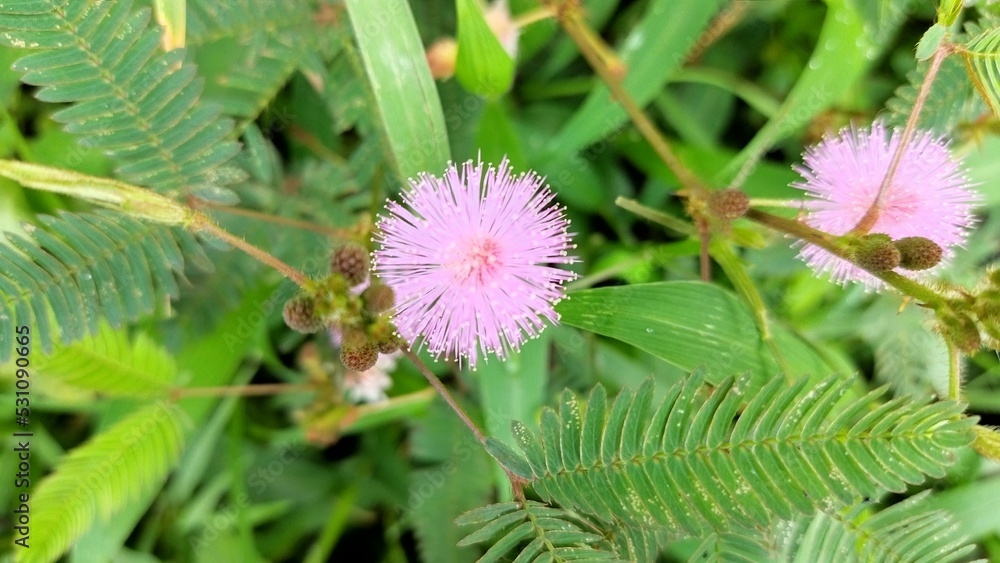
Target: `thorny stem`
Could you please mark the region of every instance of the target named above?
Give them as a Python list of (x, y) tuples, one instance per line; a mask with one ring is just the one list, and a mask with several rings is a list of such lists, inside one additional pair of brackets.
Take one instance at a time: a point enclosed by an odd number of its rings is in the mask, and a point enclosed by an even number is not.
[(316, 390), (311, 384), (256, 384), (253, 385), (219, 386), (207, 387), (175, 388), (170, 393), (171, 400), (176, 401), (181, 399), (211, 397), (236, 396), (261, 396), (294, 393), (308, 393)]
[(206, 233), (216, 237), (246, 253), (255, 259), (273, 268), (304, 289), (308, 286), (309, 281), (305, 275), (267, 252), (230, 233), (214, 223), (204, 214), (196, 213), (191, 227), (194, 231)]
[(903, 156), (913, 136), (921, 110), (926, 100), (936, 75), (943, 61), (952, 51), (951, 45), (943, 40), (934, 53), (916, 99), (906, 122), (898, 145), (887, 170), (874, 201), (850, 233), (860, 235), (868, 233), (874, 226), (880, 215), (893, 180)]
[[(471, 432), (485, 449), (486, 443), (486, 437), (464, 410), (454, 399), (445, 386), (421, 359), (417, 354), (404, 345), (401, 349), (403, 353), (416, 367)], [(503, 466), (503, 468), (512, 486), (515, 497), (523, 502), (525, 498), (523, 492), (523, 480)]]

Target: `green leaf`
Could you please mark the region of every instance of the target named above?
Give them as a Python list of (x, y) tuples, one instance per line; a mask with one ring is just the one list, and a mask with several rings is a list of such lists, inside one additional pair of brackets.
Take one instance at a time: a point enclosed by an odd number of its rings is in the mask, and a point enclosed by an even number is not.
[(189, 28), (188, 47), (194, 54), (206, 83), (204, 99), (219, 104), (227, 114), (250, 120), (255, 119), (275, 97), (296, 69), (300, 68), (309, 53), (321, 49), (321, 37), (329, 33), (328, 27), (317, 23), (312, 3), (293, 0), (245, 0), (222, 2), (201, 0), (189, 2)]
[(771, 370), (768, 349), (762, 342), (754, 320), (743, 304), (734, 296), (717, 286), (698, 282), (662, 282), (576, 291), (570, 293), (570, 299), (561, 301), (557, 307), (562, 323), (624, 341), (687, 371), (704, 367), (708, 381), (717, 382), (734, 373), (750, 372), (758, 385)]
[(154, 341), (141, 333), (131, 340), (125, 330), (113, 330), (106, 322), (102, 322), (98, 333), (73, 344), (58, 346), (51, 355), (43, 355), (35, 360), (35, 370), (41, 375), (62, 380), (70, 385), (113, 396), (150, 397), (164, 396), (170, 389), (176, 377), (177, 369), (172, 357)]
[[(663, 87), (674, 71), (681, 67), (686, 54), (723, 3), (719, 0), (655, 0), (648, 5), (644, 15), (623, 42), (618, 53), (628, 72), (622, 84), (639, 106), (647, 105)], [(627, 121), (627, 115), (617, 103), (609, 103), (610, 95), (608, 88), (601, 83), (593, 89), (580, 108), (552, 141), (549, 147), (554, 154), (565, 157), (609, 134)]]
[(35, 52), (16, 61), (15, 68), (24, 74), (21, 81), (40, 87), (36, 95), (41, 101), (73, 103), (52, 116), (71, 132), (82, 136), (81, 144), (106, 152), (119, 166), (116, 173), (129, 183), (150, 187), (160, 192), (198, 193), (202, 190), (220, 190), (222, 186), (242, 179), (242, 173), (225, 165), (240, 149), (231, 135), (233, 122), (221, 117), (220, 107), (199, 103), (203, 83), (196, 78), (194, 66), (185, 61), (185, 52), (179, 49), (164, 53), (159, 51), (161, 30), (151, 25), (149, 8), (132, 11), (133, 1), (103, 2), (42, 0), (33, 4), (34, 14), (23, 14), (24, 7), (7, 2), (0, 11), (0, 43), (31, 47)]
[(157, 305), (177, 297), (178, 289), (175, 277), (183, 273), (185, 256), (197, 264), (211, 267), (202, 249), (189, 233), (181, 229), (143, 223), (125, 216), (105, 214), (63, 214), (58, 217), (39, 217), (48, 229), (36, 228), (30, 233), (33, 241), (10, 234), (6, 236), (13, 246), (0, 245), (0, 317), (6, 319), (0, 326), (0, 363), (9, 359), (13, 346), (13, 325), (29, 325), (33, 333), (33, 341), (45, 353), (50, 353), (57, 338), (66, 344), (97, 332), (99, 319), (104, 317), (113, 328), (152, 312)]
[[(975, 95), (972, 82), (962, 62), (956, 57), (951, 56), (943, 61), (927, 96), (917, 122), (917, 128), (924, 130), (932, 130), (941, 134), (949, 133), (962, 120), (978, 114), (982, 104)], [(929, 63), (923, 62), (916, 69), (908, 74), (908, 83), (897, 88), (894, 96), (885, 104), (889, 111), (888, 124), (897, 127), (903, 127), (913, 107), (920, 87), (926, 74)]]
[(983, 32), (974, 38), (960, 51), (965, 60), (967, 69), (974, 85), (996, 116), (1000, 116), (1000, 26)]
[(489, 542), (493, 545), (478, 562), (485, 563), (514, 560), (519, 563), (531, 561), (564, 561), (577, 560), (622, 562), (632, 560), (619, 556), (603, 535), (595, 533), (594, 524), (568, 511), (529, 501), (523, 505), (515, 503), (495, 504), (471, 511), (455, 520), (461, 525), (486, 524), (464, 538), (459, 545), (467, 545)]
[(944, 38), (948, 28), (940, 23), (937, 23), (927, 30), (918, 43), (916, 51), (916, 58), (919, 60), (925, 60), (930, 59)]
[(156, 403), (137, 411), (111, 428), (70, 452), (59, 464), (53, 473), (41, 481), (32, 496), (32, 528), (43, 532), (32, 535), (30, 549), (20, 551), (18, 561), (25, 563), (54, 561), (97, 521), (107, 521), (129, 504), (161, 486), (179, 457), (183, 444), (182, 419), (176, 408), (165, 403)]
[(440, 401), (435, 402), (425, 419), (418, 424), (412, 439), (415, 458), (437, 463), (413, 473), (407, 500), (408, 519), (413, 526), (422, 560), (426, 562), (446, 561), (458, 563), (475, 561), (478, 556), (478, 549), (456, 546), (464, 535), (459, 528), (442, 524), (453, 520), (461, 514), (489, 501), (493, 489), (490, 468), (493, 464), (454, 413)]
[(458, 23), (458, 50), (455, 71), (456, 78), (470, 92), (491, 98), (497, 97), (509, 90), (514, 78), (514, 61), (501, 45), (498, 39), (486, 22), (483, 12), (476, 0), (456, 0), (456, 8)]
[(403, 0), (346, 0), (347, 8), (367, 75), (372, 87), (392, 156), (400, 179), (415, 178), (420, 172), (441, 173), (449, 160), (449, 146), (440, 101), (428, 68), (419, 35), (407, 2)]
[[(850, 379), (829, 378), (814, 384), (803, 378), (790, 387), (779, 377), (767, 384), (737, 417), (741, 403), (748, 399), (748, 375), (709, 386), (698, 372), (671, 389), (655, 410), (650, 407), (650, 382), (634, 393), (624, 390), (609, 407), (597, 391), (590, 404), (576, 404), (575, 397), (566, 394), (560, 416), (545, 409), (538, 438), (543, 447), (521, 446), (534, 473), (527, 481), (544, 500), (609, 522), (618, 521), (630, 526), (694, 536), (735, 527), (753, 527), (837, 507), (848, 506), (888, 491), (901, 492), (929, 476), (940, 477), (954, 460), (954, 449), (970, 444), (975, 418), (959, 418), (963, 406), (952, 402), (930, 403), (899, 399), (870, 408), (877, 391), (834, 410), (853, 384)], [(578, 434), (565, 419), (587, 412), (583, 432)], [(603, 447), (594, 447), (599, 431)]]
[(720, 174), (719, 183), (729, 183), (744, 166), (752, 165), (777, 142), (802, 127), (847, 92), (871, 65), (885, 45), (865, 31), (865, 21), (858, 12), (854, 4), (845, 0), (830, 0), (827, 4), (827, 14), (812, 55), (779, 110)]

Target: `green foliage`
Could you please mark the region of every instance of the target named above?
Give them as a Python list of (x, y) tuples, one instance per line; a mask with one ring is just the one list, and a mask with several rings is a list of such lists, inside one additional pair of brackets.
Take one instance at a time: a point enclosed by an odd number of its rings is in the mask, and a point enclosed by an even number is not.
[(967, 68), (976, 88), (989, 105), (995, 116), (1000, 116), (1000, 28), (994, 28), (984, 31), (969, 41), (965, 48), (960, 51), (965, 60)]
[(624, 390), (610, 405), (603, 387), (597, 386), (583, 405), (568, 391), (563, 396), (558, 415), (548, 408), (542, 413), (541, 432), (537, 437), (522, 424), (515, 422), (514, 435), (526, 458), (515, 468), (545, 500), (607, 520), (618, 519), (631, 526), (666, 529), (675, 534), (700, 536), (716, 530), (767, 523), (837, 506), (851, 505), (889, 490), (899, 492), (929, 476), (940, 477), (954, 460), (954, 449), (971, 443), (974, 419), (957, 417), (962, 405), (949, 402), (930, 404), (899, 398), (872, 408), (878, 390), (834, 410), (851, 385), (850, 380), (826, 379), (812, 387), (804, 379), (790, 385), (777, 377), (752, 397), (733, 425), (747, 392), (749, 377), (728, 378), (712, 389), (705, 386), (703, 375), (696, 373), (683, 383), (674, 386), (656, 409), (651, 406), (652, 380), (636, 391)]
[(358, 46), (381, 119), (381, 126), (387, 138), (397, 173), (401, 179), (414, 178), (421, 172), (440, 173), (445, 167), (449, 159), (448, 137), (439, 98), (436, 94), (410, 8), (404, 0), (347, 0), (346, 4)]
[(406, 515), (414, 530), (423, 561), (473, 562), (479, 557), (477, 548), (457, 545), (464, 535), (458, 527), (442, 525), (453, 520), (463, 513), (489, 502), (492, 488), (490, 459), (465, 427), (441, 401), (435, 401), (424, 419), (416, 427), (411, 439), (414, 459), (434, 463), (414, 472), (411, 482)]
[(146, 397), (165, 396), (176, 378), (177, 370), (173, 357), (146, 334), (140, 333), (132, 340), (126, 331), (113, 329), (105, 322), (101, 322), (97, 333), (73, 344), (57, 346), (51, 355), (39, 357), (35, 362), (35, 372), (43, 376), (54, 378), (74, 386), (113, 396)]
[(71, 106), (54, 114), (53, 118), (65, 124), (68, 131), (82, 136), (82, 144), (105, 151), (118, 165), (117, 174), (127, 181), (168, 193), (198, 193), (217, 197), (221, 186), (242, 178), (240, 171), (223, 166), (239, 151), (239, 144), (231, 139), (232, 121), (220, 117), (221, 107), (199, 103), (203, 82), (196, 77), (194, 65), (184, 63), (184, 50), (159, 53), (160, 31), (149, 27), (149, 9), (132, 10), (132, 0), (101, 2), (41, 0), (6, 4), (0, 10), (0, 44), (31, 49), (37, 52), (17, 60), (15, 68), (24, 73), (22, 81), (42, 87), (36, 97), (44, 102), (74, 102)]
[(514, 61), (501, 45), (497, 37), (487, 24), (479, 3), (474, 0), (456, 0), (456, 9), (458, 21), (458, 51), (455, 66), (455, 76), (468, 91), (487, 97), (497, 97), (509, 89), (514, 79)]
[(106, 318), (115, 329), (153, 311), (157, 306), (178, 295), (178, 285), (174, 278), (184, 272), (185, 256), (202, 267), (211, 267), (199, 244), (192, 235), (180, 229), (142, 223), (129, 217), (107, 214), (77, 214), (63, 213), (58, 217), (40, 217), (48, 229), (34, 228), (31, 232), (32, 241), (13, 234), (6, 235), (12, 246), (0, 245), (0, 288), (3, 292), (0, 308), (4, 321), (0, 326), (0, 362), (8, 359), (12, 351), (15, 325), (29, 325), (35, 334), (34, 342), (49, 354), (57, 337), (67, 344), (97, 332), (100, 318)]
[(226, 114), (252, 120), (273, 100), (280, 89), (311, 52), (320, 49), (323, 27), (316, 25), (312, 3), (293, 0), (243, 0), (236, 2), (203, 1), (189, 2), (187, 47), (194, 52), (206, 84), (203, 100), (218, 103)]
[[(932, 85), (917, 122), (917, 128), (943, 133), (949, 131), (961, 121), (975, 115), (975, 109), (980, 105), (974, 95), (972, 83), (962, 63), (955, 57), (948, 57), (942, 63), (935, 80)], [(908, 74), (909, 84), (902, 85), (896, 91), (894, 96), (885, 105), (890, 113), (887, 121), (890, 126), (903, 127), (911, 111), (921, 84), (926, 74), (929, 62), (922, 62), (917, 69)]]
[(171, 468), (179, 457), (183, 446), (182, 418), (174, 408), (163, 402), (144, 407), (67, 455), (52, 474), (41, 481), (31, 496), (32, 504), (31, 524), (38, 533), (32, 535), (31, 548), (20, 551), (18, 562), (23, 563), (53, 561), (98, 520), (107, 520), (132, 501), (161, 486)]
[(877, 563), (928, 561), (945, 563), (964, 559), (973, 549), (957, 531), (957, 523), (950, 514), (942, 510), (928, 510), (924, 501), (928, 494), (921, 493), (873, 514), (873, 507), (866, 502), (838, 511), (822, 511), (790, 521), (779, 522), (763, 534), (760, 529), (738, 529), (709, 535), (690, 560), (705, 562), (741, 562), (824, 563), (860, 562)]
[(479, 559), (479, 563), (491, 563), (504, 560), (508, 554), (517, 553), (515, 562), (545, 561), (560, 562), (576, 560), (624, 562), (629, 560), (620, 557), (598, 528), (591, 523), (568, 511), (534, 502), (529, 502), (523, 506), (514, 502), (487, 506), (465, 513), (455, 521), (460, 525), (480, 525), (478, 529), (461, 540), (460, 545), (472, 545), (484, 542), (492, 543), (492, 547)]
[(663, 282), (577, 291), (557, 306), (562, 323), (624, 341), (689, 371), (705, 365), (705, 377), (711, 382), (717, 382), (731, 374), (749, 371), (753, 376), (755, 384), (759, 385), (772, 365), (768, 360), (768, 353), (750, 314), (739, 300), (719, 287), (697, 282)]

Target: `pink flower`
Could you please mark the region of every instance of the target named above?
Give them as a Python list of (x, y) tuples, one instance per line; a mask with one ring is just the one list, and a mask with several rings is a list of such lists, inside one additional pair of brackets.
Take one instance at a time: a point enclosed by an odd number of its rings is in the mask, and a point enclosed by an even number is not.
[[(887, 234), (894, 239), (920, 235), (936, 242), (944, 251), (942, 263), (953, 255), (953, 247), (963, 245), (973, 221), (972, 206), (977, 197), (958, 160), (951, 155), (946, 140), (929, 132), (917, 132), (906, 148), (885, 198), (882, 211), (870, 232)], [(901, 137), (901, 131), (888, 132), (882, 123), (876, 122), (869, 130), (847, 129), (807, 150), (804, 156), (805, 166), (794, 167), (806, 181), (792, 184), (816, 198), (805, 205), (808, 210), (806, 223), (815, 228), (836, 235), (846, 234), (855, 226), (875, 199)], [(815, 246), (806, 244), (799, 256), (818, 272), (829, 274), (832, 280), (845, 285), (850, 281), (862, 282), (872, 289), (885, 287), (881, 281), (858, 267)], [(908, 276), (923, 275), (934, 269), (919, 273), (897, 270)]]
[(574, 263), (567, 251), (573, 247), (563, 208), (550, 204), (555, 196), (533, 172), (512, 177), (506, 157), (495, 170), (491, 165), (483, 174), (483, 164), (465, 163), (461, 172), (452, 164), (441, 179), (424, 173), (402, 193), (403, 204), (388, 202), (387, 215), (378, 221), (379, 233), (374, 239), (382, 246), (375, 252), (374, 271), (397, 294), (393, 319), (401, 337), (411, 343), (420, 338), (433, 355), (466, 360), (474, 370), (480, 353), (496, 353), (500, 358), (545, 327), (543, 319), (554, 324), (559, 318), (553, 307), (563, 296), (562, 284), (576, 275), (549, 265)]

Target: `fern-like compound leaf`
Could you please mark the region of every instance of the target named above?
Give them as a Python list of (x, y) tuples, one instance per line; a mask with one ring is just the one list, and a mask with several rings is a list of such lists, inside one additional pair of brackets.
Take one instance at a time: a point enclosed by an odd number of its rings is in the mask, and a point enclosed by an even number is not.
[(877, 406), (879, 391), (841, 405), (852, 382), (832, 377), (815, 384), (803, 379), (791, 385), (779, 377), (764, 387), (741, 412), (749, 377), (729, 378), (712, 389), (697, 372), (685, 382), (673, 386), (659, 405), (651, 405), (651, 379), (635, 392), (624, 390), (610, 405), (601, 386), (594, 390), (588, 403), (582, 404), (570, 393), (564, 394), (558, 415), (550, 409), (543, 411), (539, 435), (514, 422), (513, 434), (526, 459), (512, 465), (546, 501), (611, 522), (651, 529), (664, 529), (675, 535), (703, 536), (719, 530), (791, 519), (817, 510), (848, 506), (888, 491), (900, 492), (928, 476), (941, 477), (953, 460), (953, 450), (971, 442), (974, 419), (960, 417), (962, 406), (953, 402), (929, 403), (899, 398)]
[(47, 562), (54, 561), (99, 519), (108, 520), (128, 503), (161, 486), (171, 468), (179, 458), (184, 440), (181, 416), (176, 408), (165, 403), (155, 403), (139, 410), (68, 454), (53, 473), (42, 480), (32, 494), (32, 526), (43, 533), (32, 534), (30, 548), (20, 552), (19, 561), (23, 563)]
[(57, 217), (40, 217), (48, 229), (32, 228), (30, 240), (11, 234), (6, 235), (11, 245), (0, 245), (0, 333), (0, 362), (5, 362), (13, 351), (14, 326), (27, 325), (33, 331), (33, 341), (46, 353), (51, 353), (58, 338), (66, 345), (98, 331), (99, 319), (104, 318), (115, 328), (154, 310), (156, 306), (178, 296), (177, 276), (183, 273), (186, 257), (197, 265), (210, 268), (211, 264), (200, 245), (191, 234), (181, 229), (146, 223), (124, 216), (109, 213), (87, 214), (62, 213)]
[(199, 103), (203, 85), (192, 64), (185, 62), (184, 50), (160, 51), (160, 30), (150, 25), (149, 9), (132, 10), (132, 0), (44, 0), (29, 2), (8, 2), (0, 6), (0, 44), (37, 50), (15, 62), (14, 68), (23, 73), (22, 81), (40, 87), (36, 96), (46, 102), (72, 102), (71, 106), (54, 114), (53, 118), (66, 124), (66, 130), (81, 135), (83, 144), (103, 151), (116, 161), (118, 175), (129, 182), (167, 193), (215, 193), (224, 185), (240, 179), (238, 170), (224, 165), (239, 151), (239, 144), (231, 138), (233, 121), (222, 117), (219, 106)]
[(188, 2), (188, 49), (194, 51), (196, 60), (211, 58), (210, 64), (200, 65), (206, 80), (205, 98), (220, 104), (227, 114), (250, 120), (256, 118), (310, 53), (320, 48), (322, 39), (330, 30), (317, 23), (318, 14), (313, 12), (313, 3), (294, 0), (244, 0), (221, 2), (214, 0)]
[(141, 333), (131, 339), (126, 331), (113, 329), (103, 321), (97, 334), (68, 345), (58, 345), (52, 355), (42, 355), (34, 360), (34, 371), (41, 376), (54, 378), (73, 386), (112, 396), (137, 397), (151, 397), (164, 396), (168, 393), (177, 373), (176, 363), (170, 354), (149, 337)]
[(524, 505), (513, 503), (495, 504), (473, 510), (462, 515), (455, 521), (460, 525), (478, 525), (478, 529), (461, 540), (460, 546), (489, 542), (491, 546), (478, 562), (485, 563), (513, 560), (518, 563), (537, 561), (566, 562), (579, 560), (621, 562), (632, 560), (620, 557), (599, 529), (586, 520), (567, 511), (535, 502), (529, 501)]
[(973, 38), (961, 52), (965, 60), (967, 68), (975, 86), (986, 101), (995, 115), (1000, 117), (1000, 27), (984, 31)]

